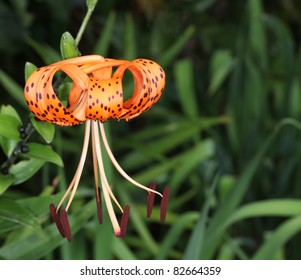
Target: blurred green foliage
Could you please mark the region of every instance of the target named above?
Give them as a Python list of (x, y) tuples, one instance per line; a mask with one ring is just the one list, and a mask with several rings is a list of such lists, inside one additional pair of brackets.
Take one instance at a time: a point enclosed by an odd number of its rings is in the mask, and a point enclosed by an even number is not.
[[(130, 203), (132, 207), (127, 238), (115, 239), (108, 218), (101, 226), (97, 224), (91, 157), (87, 161), (76, 199), (70, 211), (74, 241), (69, 245), (61, 238), (49, 216), (48, 205), (59, 200), (75, 170), (83, 137), (83, 127), (59, 128), (33, 120), (23, 98), (24, 68), (26, 78), (35, 68), (34, 64), (40, 66), (77, 54), (71, 44), (69, 51), (60, 53), (60, 44), (71, 36), (75, 38), (87, 11), (85, 1), (35, 0), (0, 2), (0, 50), (2, 54), (0, 74), (1, 105), (0, 116), (0, 163), (3, 172), (0, 176), (0, 258), (7, 259), (300, 259), (301, 225), (301, 180), (300, 163), (301, 159), (300, 132), (301, 103), (300, 2), (292, 0), (265, 1), (259, 0), (232, 1), (228, 0), (197, 0), (157, 1), (137, 0), (128, 1), (100, 0), (77, 47), (82, 55), (95, 53), (114, 58), (131, 59), (138, 57), (150, 58), (160, 63), (167, 73), (167, 86), (161, 99), (150, 111), (127, 123), (111, 121), (107, 124), (114, 153), (125, 170), (137, 180), (145, 184), (156, 181), (160, 187), (169, 184), (171, 188), (170, 204), (166, 224), (161, 224), (158, 219), (159, 208), (155, 207), (153, 216), (147, 221), (145, 217), (146, 194), (128, 185), (108, 166), (110, 181), (122, 202)], [(34, 133), (27, 139), (22, 138), (20, 127)], [(4, 166), (8, 158), (14, 158), (13, 164)], [(22, 151), (26, 143), (30, 151)]]

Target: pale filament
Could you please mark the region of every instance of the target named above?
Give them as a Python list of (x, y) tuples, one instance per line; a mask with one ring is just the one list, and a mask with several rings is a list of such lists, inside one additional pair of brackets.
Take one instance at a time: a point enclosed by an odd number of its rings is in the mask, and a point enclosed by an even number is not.
[(75, 195), (83, 169), (86, 158), (90, 136), (90, 131), (92, 128), (92, 143), (93, 165), (94, 171), (95, 187), (98, 188), (98, 179), (100, 174), (100, 178), (105, 201), (108, 210), (109, 216), (116, 234), (120, 233), (120, 227), (116, 216), (114, 210), (111, 199), (112, 199), (121, 211), (123, 214), (123, 209), (114, 195), (109, 184), (106, 176), (102, 158), (100, 138), (99, 129), (100, 131), (104, 146), (109, 157), (118, 172), (126, 179), (130, 182), (138, 187), (143, 189), (150, 193), (154, 193), (162, 197), (164, 196), (158, 192), (139, 183), (130, 177), (121, 167), (118, 163), (113, 154), (109, 146), (105, 131), (104, 126), (101, 122), (91, 122), (91, 120), (88, 120), (85, 126), (84, 141), (79, 163), (74, 176), (67, 190), (63, 196), (57, 208), (57, 212), (66, 198), (69, 194), (71, 192), (66, 208), (67, 212)]
[(72, 189), (72, 192), (67, 205), (66, 210), (67, 212), (69, 208), (74, 196), (78, 186), (79, 182), (83, 169), (86, 158), (88, 147), (90, 135), (90, 121), (89, 119), (86, 123), (85, 127), (84, 140), (82, 151), (79, 163), (75, 174), (67, 190), (61, 200), (57, 208), (57, 213), (65, 199)]
[(110, 158), (117, 171), (126, 179), (130, 182), (138, 187), (150, 192), (154, 193), (162, 197), (164, 196), (162, 194), (158, 192), (139, 183), (130, 177), (122, 168), (118, 163), (113, 154), (109, 146), (106, 135), (105, 131), (104, 126), (100, 121), (99, 124), (99, 125), (103, 142), (108, 155), (109, 155)]
[[(95, 176), (97, 172), (97, 182), (96, 179), (95, 177), (95, 183), (96, 181), (97, 183), (96, 187), (98, 187), (98, 175), (97, 164), (98, 160), (101, 160), (103, 173), (102, 173), (99, 175), (103, 174), (103, 176), (101, 176), (101, 180), (102, 186), (104, 185), (107, 189), (108, 192), (110, 196), (121, 211), (122, 212), (124, 211), (116, 198), (113, 193), (106, 177), (103, 163), (102, 158), (101, 148), (101, 144), (99, 140), (99, 133), (97, 125), (96, 126), (94, 122), (92, 125), (92, 139), (93, 159), (93, 163), (95, 160), (95, 170), (93, 171), (96, 171)], [(99, 147), (99, 151), (100, 159), (98, 156), (96, 152), (96, 147), (98, 146)]]
[(113, 195), (109, 186), (105, 173), (102, 159), (100, 142), (99, 139), (99, 135), (97, 123), (93, 122), (95, 123), (92, 123), (92, 133), (93, 135), (92, 140), (94, 143), (93, 145), (95, 154), (93, 154), (94, 157), (96, 155), (97, 160), (102, 184), (102, 190), (104, 195), (105, 201), (109, 215), (114, 231), (116, 234), (120, 233), (120, 227), (113, 208), (111, 200), (111, 197), (120, 208), (122, 209)]

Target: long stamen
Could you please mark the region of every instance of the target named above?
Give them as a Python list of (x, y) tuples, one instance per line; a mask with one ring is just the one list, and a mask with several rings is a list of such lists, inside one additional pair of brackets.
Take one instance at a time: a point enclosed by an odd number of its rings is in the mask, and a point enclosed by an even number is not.
[(79, 182), (83, 169), (86, 158), (88, 147), (90, 135), (90, 126), (91, 121), (89, 119), (86, 123), (85, 129), (84, 140), (82, 151), (79, 163), (75, 174), (67, 190), (61, 200), (58, 206), (56, 212), (60, 208), (63, 202), (66, 198), (72, 189), (72, 192), (67, 205), (66, 210), (67, 212), (73, 199), (78, 186)]
[[(97, 125), (98, 124), (93, 123), (92, 128), (92, 141), (93, 157), (95, 157), (97, 162), (98, 156), (97, 158), (96, 147), (99, 147), (100, 155), (101, 162), (102, 162), (101, 147), (98, 128)], [(122, 213), (123, 211), (123, 210), (118, 201), (114, 195), (109, 184), (105, 174), (104, 167), (103, 168), (103, 172), (101, 175), (102, 184), (105, 186), (110, 196), (121, 211)], [(102, 165), (103, 167), (103, 162)]]
[(100, 176), (103, 188), (102, 188), (106, 205), (108, 210), (109, 216), (116, 236), (120, 235), (121, 230), (118, 222), (113, 208), (109, 191), (110, 188), (107, 181), (102, 160), (101, 149), (99, 138), (98, 128), (97, 123), (93, 123), (92, 126), (92, 138), (94, 142), (93, 147), (94, 147), (93, 152), (93, 156), (96, 156), (100, 173)]
[(99, 189), (99, 188), (98, 186), (95, 190), (96, 199), (97, 213), (98, 219), (100, 224), (102, 224), (103, 219), (102, 210), (102, 204), (101, 193)]
[(119, 173), (126, 179), (133, 184), (149, 192), (150, 193), (155, 193), (160, 196), (163, 197), (163, 195), (159, 192), (158, 192), (151, 188), (149, 188), (139, 183), (130, 177), (122, 168), (118, 163), (113, 154), (109, 146), (104, 128), (103, 124), (99, 122), (99, 125), (103, 141), (105, 148), (113, 164)]
[(102, 224), (103, 219), (102, 210), (102, 205), (101, 194), (99, 186), (99, 177), (98, 168), (95, 149), (95, 141), (93, 136), (92, 138), (92, 145), (93, 163), (94, 174), (95, 186), (95, 190), (96, 202), (98, 219), (100, 224)]

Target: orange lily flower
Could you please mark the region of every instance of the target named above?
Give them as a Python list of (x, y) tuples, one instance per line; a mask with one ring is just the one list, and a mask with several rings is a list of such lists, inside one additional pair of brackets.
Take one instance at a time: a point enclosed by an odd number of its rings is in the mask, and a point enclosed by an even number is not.
[[(165, 187), (163, 194), (157, 191), (155, 183), (147, 187), (135, 181), (122, 169), (113, 155), (108, 143), (103, 123), (109, 119), (124, 119), (128, 120), (137, 116), (151, 108), (159, 99), (164, 89), (165, 83), (165, 74), (162, 68), (155, 62), (145, 59), (137, 59), (132, 61), (108, 59), (98, 55), (90, 55), (64, 60), (38, 69), (30, 75), (26, 83), (24, 89), (25, 98), (30, 109), (38, 119), (62, 126), (74, 125), (86, 122), (83, 146), (79, 163), (72, 181), (57, 207), (50, 205), (50, 212), (62, 236), (71, 241), (71, 232), (67, 214), (78, 187), (87, 153), (91, 131), (92, 137), (92, 148), (95, 184), (96, 202), (99, 223), (102, 223), (102, 204), (101, 193), (102, 193), (116, 237), (125, 237), (130, 210), (128, 205), (122, 208), (112, 191), (107, 179), (104, 168), (100, 139), (100, 135), (106, 151), (117, 171), (127, 180), (148, 192), (147, 207), (147, 218), (151, 215), (154, 202), (154, 198), (156, 194), (161, 197), (160, 214), (161, 221), (165, 221), (169, 194), (169, 187)], [(53, 76), (58, 71), (63, 71), (74, 81), (69, 96), (67, 107), (60, 101), (53, 88)], [(134, 80), (134, 89), (132, 95), (128, 100), (124, 101), (122, 82), (123, 75), (127, 69), (132, 73)], [(122, 213), (121, 222), (119, 223), (113, 208), (112, 201), (116, 204)], [(69, 195), (66, 207), (61, 207)], [(101, 191), (99, 187), (99, 178), (101, 185)]]

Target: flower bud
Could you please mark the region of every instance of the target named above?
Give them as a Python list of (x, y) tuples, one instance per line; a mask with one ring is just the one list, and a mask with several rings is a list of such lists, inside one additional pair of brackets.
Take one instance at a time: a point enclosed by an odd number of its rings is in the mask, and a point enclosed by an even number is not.
[(72, 58), (79, 56), (79, 52), (77, 47), (76, 47), (74, 38), (72, 36), (69, 32), (64, 32), (62, 35), (60, 45), (61, 54), (63, 58), (63, 59), (67, 59)]

